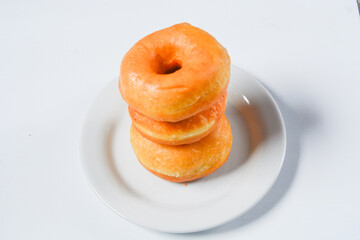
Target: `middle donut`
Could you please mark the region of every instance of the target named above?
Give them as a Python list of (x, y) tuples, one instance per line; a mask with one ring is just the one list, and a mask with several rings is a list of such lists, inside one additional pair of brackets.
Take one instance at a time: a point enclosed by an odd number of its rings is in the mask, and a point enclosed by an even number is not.
[(227, 93), (225, 92), (218, 100), (218, 101), (209, 108), (193, 116), (178, 122), (163, 122), (154, 120), (138, 112), (129, 106), (129, 114), (133, 122), (133, 124), (140, 134), (152, 141), (163, 144), (170, 145), (180, 145), (193, 143), (208, 135), (216, 126), (225, 111), (227, 98)]

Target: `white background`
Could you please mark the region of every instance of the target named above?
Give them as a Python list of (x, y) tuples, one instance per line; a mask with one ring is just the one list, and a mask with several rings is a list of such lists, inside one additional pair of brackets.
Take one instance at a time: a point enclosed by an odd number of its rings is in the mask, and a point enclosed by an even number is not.
[[(360, 239), (360, 18), (355, 0), (317, 0), (289, 1), (283, 0), (221, 1), (13, 1), (0, 1), (0, 239), (248, 239)], [(140, 38), (156, 30), (184, 21), (204, 29), (217, 38), (228, 50), (233, 64), (256, 76), (274, 95), (284, 116), (288, 137), (288, 146), (283, 169), (274, 186), (261, 202), (248, 212), (234, 221), (212, 230), (193, 234), (164, 234), (141, 228), (121, 218), (104, 205), (91, 188), (83, 174), (79, 157), (79, 143), (82, 124), (88, 109), (97, 95), (118, 73), (121, 60), (126, 51)]]

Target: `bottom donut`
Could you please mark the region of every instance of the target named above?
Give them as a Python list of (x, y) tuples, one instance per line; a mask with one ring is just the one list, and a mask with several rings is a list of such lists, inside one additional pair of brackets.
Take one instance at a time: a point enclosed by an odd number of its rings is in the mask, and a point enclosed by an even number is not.
[(232, 144), (232, 133), (230, 124), (225, 115), (223, 115), (221, 119), (213, 131), (208, 135), (197, 142), (190, 144), (175, 146), (159, 144), (151, 141), (140, 134), (132, 124), (130, 134), (130, 139), (134, 152), (142, 166), (155, 175), (166, 180), (174, 182), (187, 182), (209, 175), (223, 165), (228, 158)]

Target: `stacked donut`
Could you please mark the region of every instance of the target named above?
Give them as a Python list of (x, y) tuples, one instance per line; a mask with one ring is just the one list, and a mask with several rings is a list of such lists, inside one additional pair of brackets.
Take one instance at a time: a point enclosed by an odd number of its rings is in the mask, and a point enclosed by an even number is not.
[(224, 113), (226, 108), (227, 94), (226, 90), (228, 85), (230, 74), (230, 59), (225, 48), (214, 38), (206, 32), (187, 23), (182, 23), (153, 33), (145, 37), (135, 44), (125, 55), (121, 64), (119, 83), (120, 92), (123, 98), (129, 105), (129, 114), (132, 120), (130, 138), (133, 149), (139, 161), (147, 170), (164, 179), (175, 182), (187, 182), (205, 176), (213, 172), (226, 162), (232, 145), (232, 134), (230, 125)]

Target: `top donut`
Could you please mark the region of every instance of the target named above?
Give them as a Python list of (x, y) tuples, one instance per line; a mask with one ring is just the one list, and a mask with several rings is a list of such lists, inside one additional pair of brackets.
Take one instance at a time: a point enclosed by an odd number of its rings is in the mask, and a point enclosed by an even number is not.
[(127, 52), (122, 61), (120, 70), (119, 87), (122, 97), (132, 108), (154, 120), (160, 121), (177, 122), (192, 116), (210, 107), (226, 90), (230, 76), (230, 58), (225, 48), (213, 37), (205, 31), (186, 23), (181, 23), (162, 30), (157, 31), (145, 37), (139, 41)]

